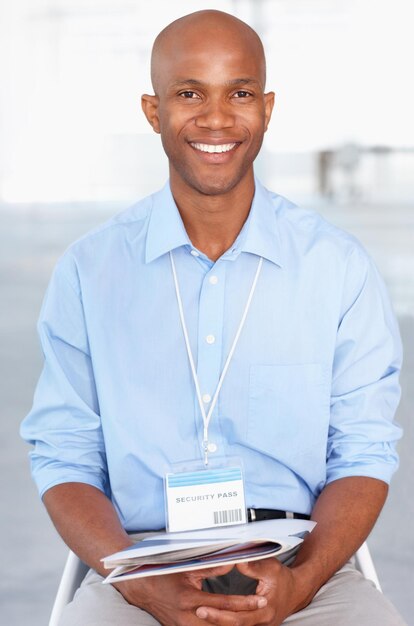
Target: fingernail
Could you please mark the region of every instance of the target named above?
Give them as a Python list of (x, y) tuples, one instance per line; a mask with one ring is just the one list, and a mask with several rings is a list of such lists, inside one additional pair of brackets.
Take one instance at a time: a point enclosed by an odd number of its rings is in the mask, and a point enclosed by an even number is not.
[(197, 618), (198, 617), (202, 619), (206, 619), (208, 615), (208, 613), (206, 609), (204, 608), (198, 608), (196, 611)]
[(263, 597), (259, 597), (257, 604), (258, 608), (264, 608), (267, 604), (267, 599)]

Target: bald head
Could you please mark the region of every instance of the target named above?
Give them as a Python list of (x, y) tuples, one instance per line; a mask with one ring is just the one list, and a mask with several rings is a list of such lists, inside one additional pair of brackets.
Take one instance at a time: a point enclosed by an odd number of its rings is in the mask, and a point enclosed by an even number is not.
[(236, 48), (241, 47), (249, 52), (249, 56), (257, 62), (258, 76), (264, 90), (266, 75), (265, 55), (262, 43), (256, 32), (244, 22), (229, 14), (214, 10), (203, 10), (181, 17), (170, 24), (160, 32), (154, 42), (151, 59), (151, 78), (154, 91), (157, 95), (162, 91), (170, 63), (185, 53), (190, 56), (202, 47), (207, 53), (216, 49), (219, 45), (225, 56), (226, 50), (230, 52)]
[(263, 47), (259, 37), (247, 24), (228, 14), (218, 11), (207, 10), (190, 14), (173, 22), (158, 35), (153, 47), (151, 73), (155, 95), (143, 94), (141, 101), (144, 113), (155, 132), (159, 133), (170, 164), (170, 184), (175, 194), (216, 195), (226, 194), (241, 185), (249, 196), (254, 191), (253, 163), (260, 149), (273, 110), (274, 92), (265, 93), (265, 61)]

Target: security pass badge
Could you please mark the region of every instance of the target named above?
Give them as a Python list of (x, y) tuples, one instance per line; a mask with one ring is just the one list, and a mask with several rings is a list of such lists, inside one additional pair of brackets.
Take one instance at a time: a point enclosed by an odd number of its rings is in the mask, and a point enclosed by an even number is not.
[(167, 474), (165, 480), (167, 529), (171, 532), (208, 528), (246, 523), (246, 513), (243, 474), (240, 466), (210, 469), (209, 468), (198, 471), (174, 473)]

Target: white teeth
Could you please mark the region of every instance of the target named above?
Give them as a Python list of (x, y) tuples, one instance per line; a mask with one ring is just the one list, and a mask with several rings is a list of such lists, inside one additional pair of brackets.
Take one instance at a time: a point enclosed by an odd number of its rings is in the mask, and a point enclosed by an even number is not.
[(191, 143), (192, 147), (196, 149), (204, 152), (213, 153), (220, 153), (227, 152), (233, 149), (236, 145), (236, 143), (233, 143), (217, 145), (197, 143)]

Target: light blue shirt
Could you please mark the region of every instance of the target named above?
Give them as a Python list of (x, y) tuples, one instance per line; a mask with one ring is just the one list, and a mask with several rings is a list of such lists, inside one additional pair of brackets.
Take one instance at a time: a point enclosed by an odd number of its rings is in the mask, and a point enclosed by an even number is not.
[(285, 199), (264, 189), (256, 180), (256, 191), (249, 217), (233, 246), (214, 263), (190, 243), (168, 185), (73, 244), (59, 261), (46, 294), (38, 326), (46, 362), (36, 390), (33, 407), (22, 426), (22, 436), (35, 446), (31, 453), (32, 471), (41, 494), (62, 482), (85, 482), (109, 494), (126, 530), (158, 529), (165, 525), (163, 477), (173, 468), (202, 457), (203, 425), (193, 383), (180, 320), (168, 251), (173, 249), (188, 330), (202, 393), (207, 409), (241, 318), (260, 255), (264, 261), (251, 306), (210, 423), (209, 439), (218, 449), (209, 456), (238, 457), (243, 461), (247, 506), (310, 513), (316, 498), (326, 484), (339, 478), (357, 475), (377, 478), (388, 482), (398, 463), (394, 445), (402, 433), (392, 419), (399, 399), (398, 372), (402, 355), (397, 325), (377, 270), (358, 242), (311, 211), (302, 210)]

